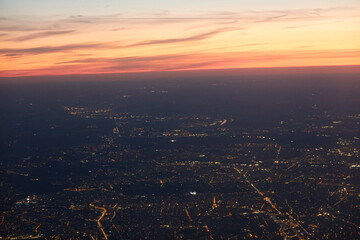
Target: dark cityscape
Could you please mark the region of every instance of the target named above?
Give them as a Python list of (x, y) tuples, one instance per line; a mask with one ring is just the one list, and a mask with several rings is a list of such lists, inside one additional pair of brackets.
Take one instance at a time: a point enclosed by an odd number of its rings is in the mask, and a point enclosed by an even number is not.
[(220, 77), (216, 76), (185, 78), (108, 81), (87, 81), (32, 83), (3, 83), (0, 88), (1, 132), (0, 150), (1, 154), (0, 183), (1, 194), (0, 239), (226, 239), (360, 239), (360, 87), (359, 74), (327, 74), (323, 73), (256, 76)]

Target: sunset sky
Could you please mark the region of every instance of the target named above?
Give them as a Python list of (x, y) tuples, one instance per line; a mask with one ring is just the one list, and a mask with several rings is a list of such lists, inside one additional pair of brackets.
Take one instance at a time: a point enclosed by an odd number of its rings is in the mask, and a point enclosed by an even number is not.
[(180, 1), (164, 0), (153, 1), (137, 0), (126, 1), (104, 0), (100, 1), (90, 0), (0, 0), (0, 77), (23, 76), (106, 73), (211, 69), (238, 68), (352, 65), (360, 65), (360, 0), (304, 0), (298, 1), (270, 0), (184, 0)]

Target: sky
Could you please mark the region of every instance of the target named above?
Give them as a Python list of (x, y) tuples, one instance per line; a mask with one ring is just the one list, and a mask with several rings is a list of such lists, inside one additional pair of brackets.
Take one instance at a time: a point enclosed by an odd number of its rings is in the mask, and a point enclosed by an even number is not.
[(145, 0), (60, 0), (0, 0), (0, 77), (106, 73), (195, 70), (208, 69), (296, 67), (309, 66), (335, 66), (360, 65), (360, 0), (305, 0), (299, 1), (271, 0), (184, 0), (180, 1), (162, 0), (153, 1)]

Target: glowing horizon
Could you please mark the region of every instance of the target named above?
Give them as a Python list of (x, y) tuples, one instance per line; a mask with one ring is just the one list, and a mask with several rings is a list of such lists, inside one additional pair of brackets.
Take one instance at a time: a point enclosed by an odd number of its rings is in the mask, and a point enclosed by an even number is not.
[(0, 77), (47, 75), (85, 74), (160, 71), (173, 71), (211, 69), (246, 68), (360, 65), (360, 2), (348, 0), (327, 2), (322, 0), (311, 1), (306, 0), (301, 3), (291, 3), (280, 0), (269, 3), (263, 0), (253, 1), (219, 1), (211, 0), (204, 5), (199, 1), (184, 1), (177, 3), (166, 1), (158, 1), (156, 7), (143, 0), (130, 1), (123, 3), (116, 1), (65, 1), (53, 2), (38, 0), (31, 4), (27, 1), (13, 0), (3, 0), (0, 4), (1, 11), (0, 26), (0, 38), (1, 42), (0, 53)]

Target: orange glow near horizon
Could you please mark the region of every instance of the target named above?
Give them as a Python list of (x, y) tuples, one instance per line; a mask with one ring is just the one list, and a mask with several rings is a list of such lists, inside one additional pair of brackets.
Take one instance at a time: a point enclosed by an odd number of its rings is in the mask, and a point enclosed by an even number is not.
[(170, 15), (165, 17), (148, 17), (144, 16), (124, 17), (115, 15), (103, 16), (77, 16), (69, 18), (36, 18), (2, 19), (0, 38), (2, 42), (0, 52), (0, 77), (79, 74), (117, 73), (128, 72), (200, 70), (205, 69), (294, 67), (305, 66), (335, 66), (360, 65), (360, 19), (359, 8), (340, 8), (338, 9), (312, 9), (290, 10), (285, 12), (267, 11), (259, 12), (253, 11), (233, 13), (219, 12)]

